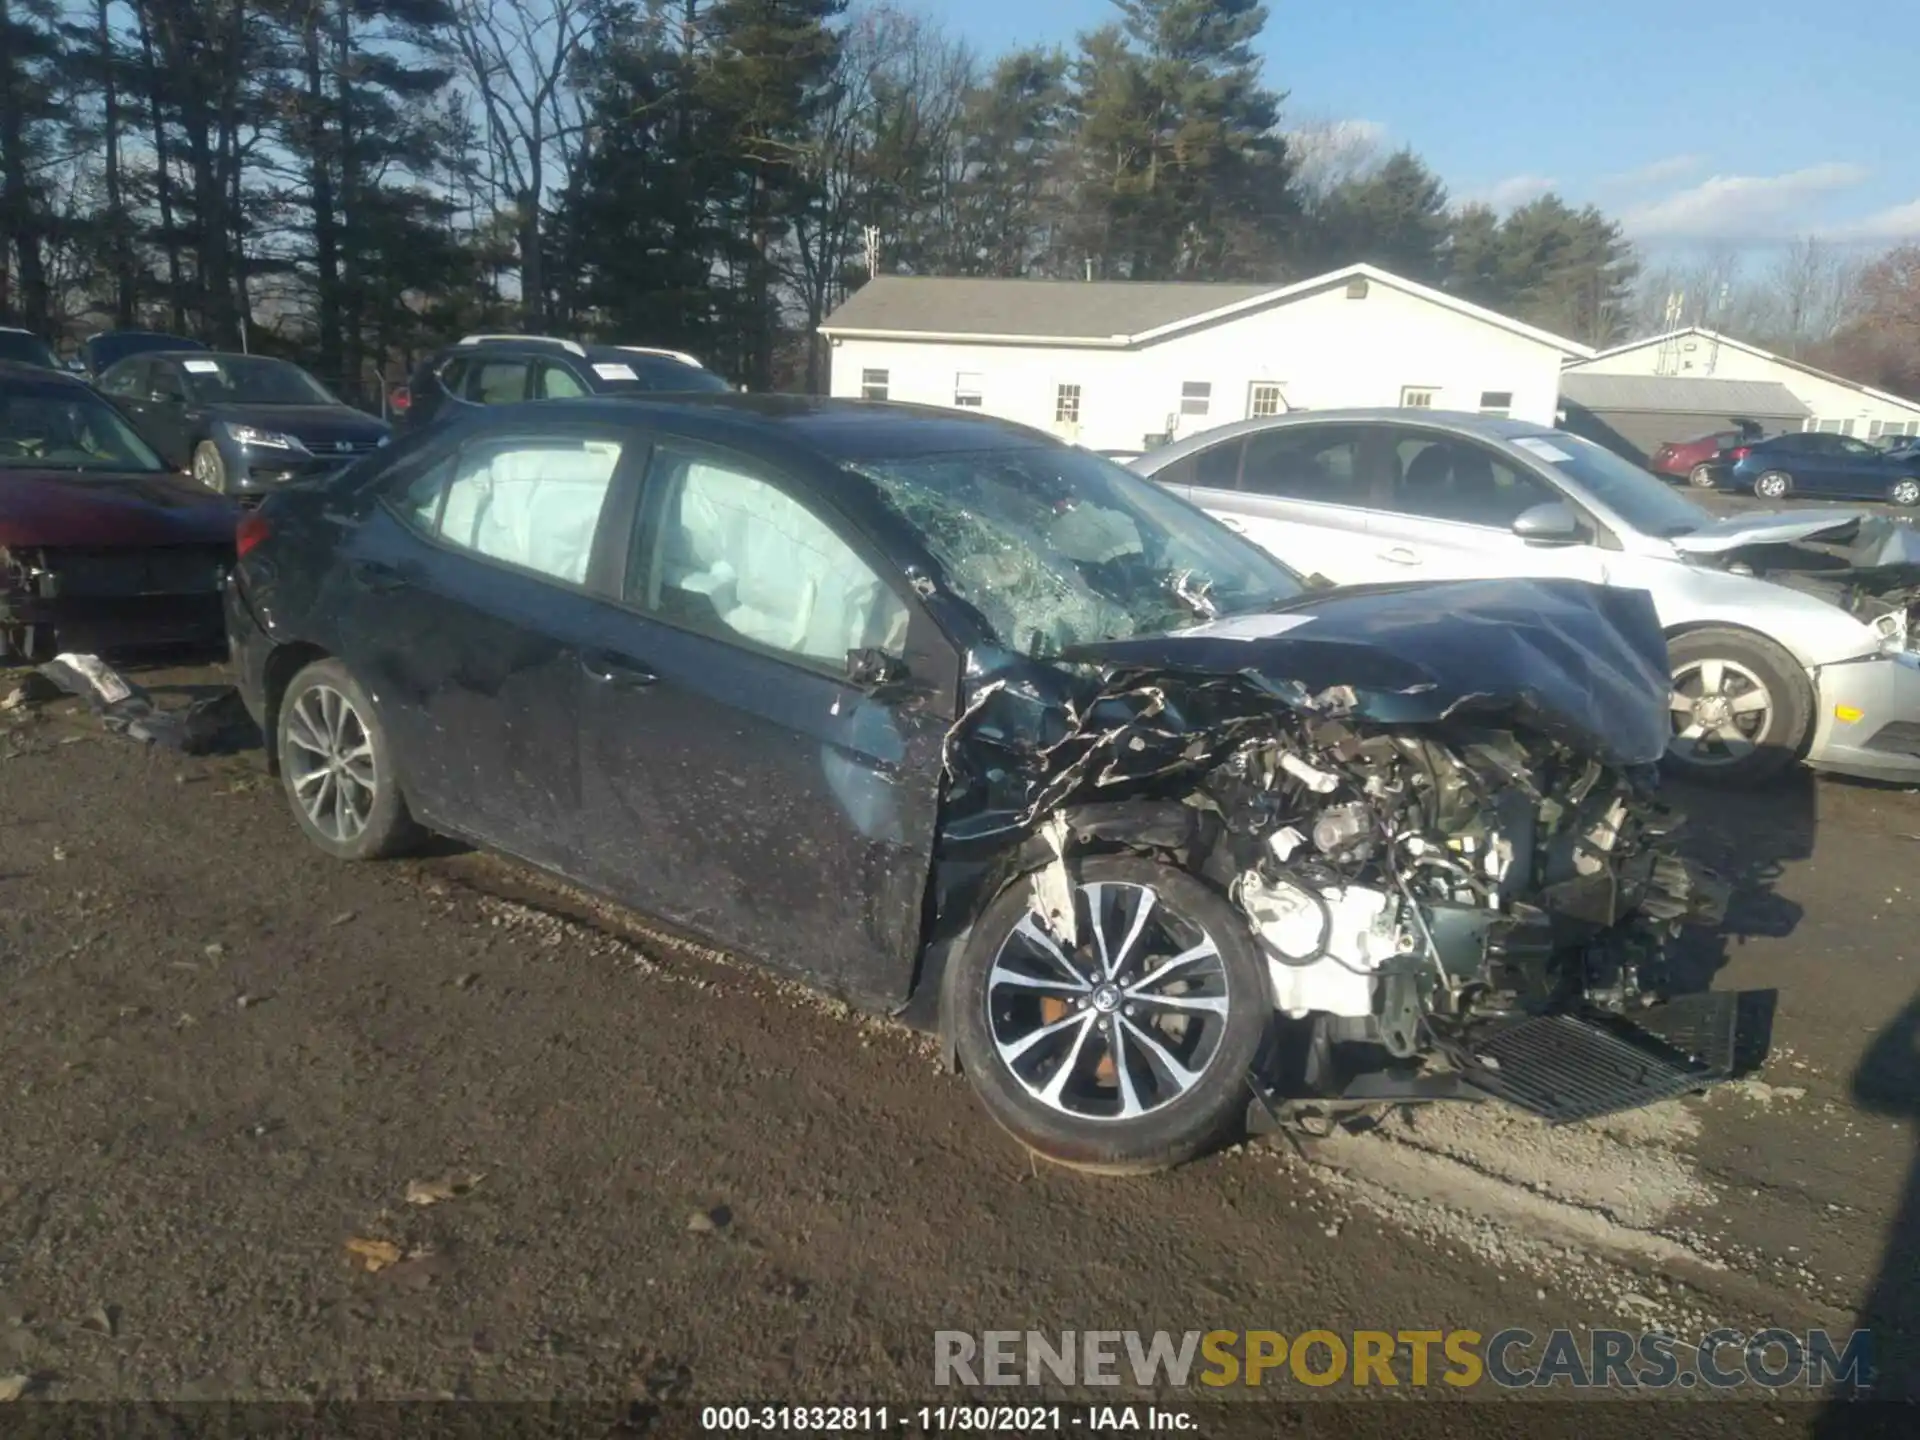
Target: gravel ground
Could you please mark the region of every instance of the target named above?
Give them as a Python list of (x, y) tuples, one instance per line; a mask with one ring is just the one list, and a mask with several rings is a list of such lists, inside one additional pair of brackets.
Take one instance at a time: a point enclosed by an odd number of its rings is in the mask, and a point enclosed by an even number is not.
[[(1773, 1056), (1759, 1076), (1711, 1095), (1561, 1131), (1491, 1107), (1430, 1110), (1328, 1140), (1247, 1146), (1150, 1180), (1093, 1180), (1032, 1163), (990, 1124), (923, 1039), (693, 946), (500, 860), (447, 845), (419, 859), (357, 868), (328, 863), (306, 847), (253, 755), (183, 760), (107, 734), (67, 702), (0, 717), (0, 1370), (47, 1398), (930, 1398), (934, 1329), (1633, 1328), (1876, 1326), (1883, 1389), (1915, 1390), (1920, 1228), (1911, 1127), (1920, 1096), (1912, 907), (1920, 793), (1796, 777), (1761, 794), (1687, 796), (1698, 850), (1743, 883), (1728, 930), (1698, 955), (1726, 987), (1780, 989)], [(1772, 1418), (1799, 1428), (1814, 1408), (1745, 1391), (1721, 1406), (1730, 1435)], [(218, 683), (204, 667), (141, 675), (154, 686)]]

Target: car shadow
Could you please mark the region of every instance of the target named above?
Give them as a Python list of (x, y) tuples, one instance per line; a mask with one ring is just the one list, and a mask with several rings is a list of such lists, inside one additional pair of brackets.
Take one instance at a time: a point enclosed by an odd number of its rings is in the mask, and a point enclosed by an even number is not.
[[(1851, 1078), (1849, 1093), (1853, 1104), (1864, 1113), (1908, 1122), (1910, 1155), (1901, 1199), (1889, 1227), (1880, 1260), (1856, 1323), (1871, 1334), (1872, 1396), (1877, 1400), (1912, 1402), (1920, 1399), (1920, 1147), (1913, 1123), (1920, 1120), (1920, 996), (1917, 992), (1873, 1039)], [(1862, 1411), (1845, 1393), (1825, 1408), (1814, 1431), (1823, 1438), (1862, 1435)], [(1920, 1411), (1908, 1411), (1912, 1423), (1920, 1426)]]

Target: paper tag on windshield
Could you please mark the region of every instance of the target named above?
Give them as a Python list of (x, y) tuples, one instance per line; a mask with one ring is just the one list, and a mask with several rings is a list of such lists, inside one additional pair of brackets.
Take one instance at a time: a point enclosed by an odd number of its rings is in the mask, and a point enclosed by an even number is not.
[(1535, 437), (1523, 437), (1512, 441), (1516, 446), (1552, 463), (1566, 463), (1572, 460), (1572, 455), (1546, 440)]
[(608, 381), (621, 380), (631, 381), (637, 379), (636, 372), (626, 363), (613, 363), (595, 363), (592, 367), (598, 377)]
[(183, 362), (185, 370), (191, 373), (218, 373), (219, 365), (217, 361), (206, 359), (188, 359)]
[(1172, 632), (1175, 636), (1208, 639), (1222, 639), (1248, 641), (1275, 637), (1310, 623), (1312, 616), (1286, 615), (1247, 615), (1227, 618)]

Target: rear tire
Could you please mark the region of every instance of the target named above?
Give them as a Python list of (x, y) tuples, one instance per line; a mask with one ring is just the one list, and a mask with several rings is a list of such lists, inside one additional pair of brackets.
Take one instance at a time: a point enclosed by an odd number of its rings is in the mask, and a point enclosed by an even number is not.
[(1904, 477), (1897, 480), (1889, 487), (1888, 496), (1890, 503), (1898, 506), (1910, 508), (1920, 503), (1920, 478)]
[(1811, 730), (1813, 702), (1811, 687), (1798, 663), (1783, 649), (1760, 636), (1727, 627), (1708, 627), (1679, 635), (1668, 643), (1673, 680), (1670, 704), (1673, 737), (1665, 760), (1671, 774), (1708, 784), (1747, 786), (1777, 774), (1796, 760)]
[(1790, 475), (1779, 471), (1768, 471), (1757, 477), (1754, 483), (1754, 494), (1761, 498), (1776, 500), (1784, 498), (1790, 494), (1793, 488), (1793, 482)]
[(1689, 484), (1694, 488), (1709, 490), (1717, 488), (1717, 480), (1712, 467), (1706, 463), (1694, 466), (1688, 476)]
[(408, 812), (394, 768), (389, 743), (368, 695), (344, 665), (332, 658), (311, 663), (294, 676), (279, 703), (275, 741), (283, 787), (297, 823), (314, 844), (334, 858), (349, 861), (371, 860), (397, 854), (418, 843), (424, 833)]
[[(1196, 878), (1169, 865), (1134, 855), (1089, 855), (1075, 863), (1079, 946), (1069, 950), (1031, 910), (1031, 883), (1023, 877), (1004, 889), (975, 924), (948, 993), (958, 1012), (947, 1018), (963, 1069), (992, 1118), (1032, 1151), (1064, 1166), (1105, 1174), (1142, 1174), (1180, 1164), (1239, 1130), (1250, 1098), (1247, 1081), (1273, 1014), (1270, 980), (1244, 914)], [(1117, 956), (1110, 977), (1101, 958)]]

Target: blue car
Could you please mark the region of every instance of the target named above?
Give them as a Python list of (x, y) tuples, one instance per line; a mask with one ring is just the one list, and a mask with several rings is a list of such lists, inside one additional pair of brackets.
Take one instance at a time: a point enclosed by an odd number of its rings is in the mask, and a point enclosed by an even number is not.
[(1763, 499), (1776, 500), (1795, 494), (1836, 498), (1886, 500), (1906, 508), (1920, 504), (1920, 452), (1906, 450), (1890, 452), (1848, 435), (1816, 432), (1795, 432), (1737, 446), (1727, 456), (1732, 462), (1729, 488), (1748, 491)]

